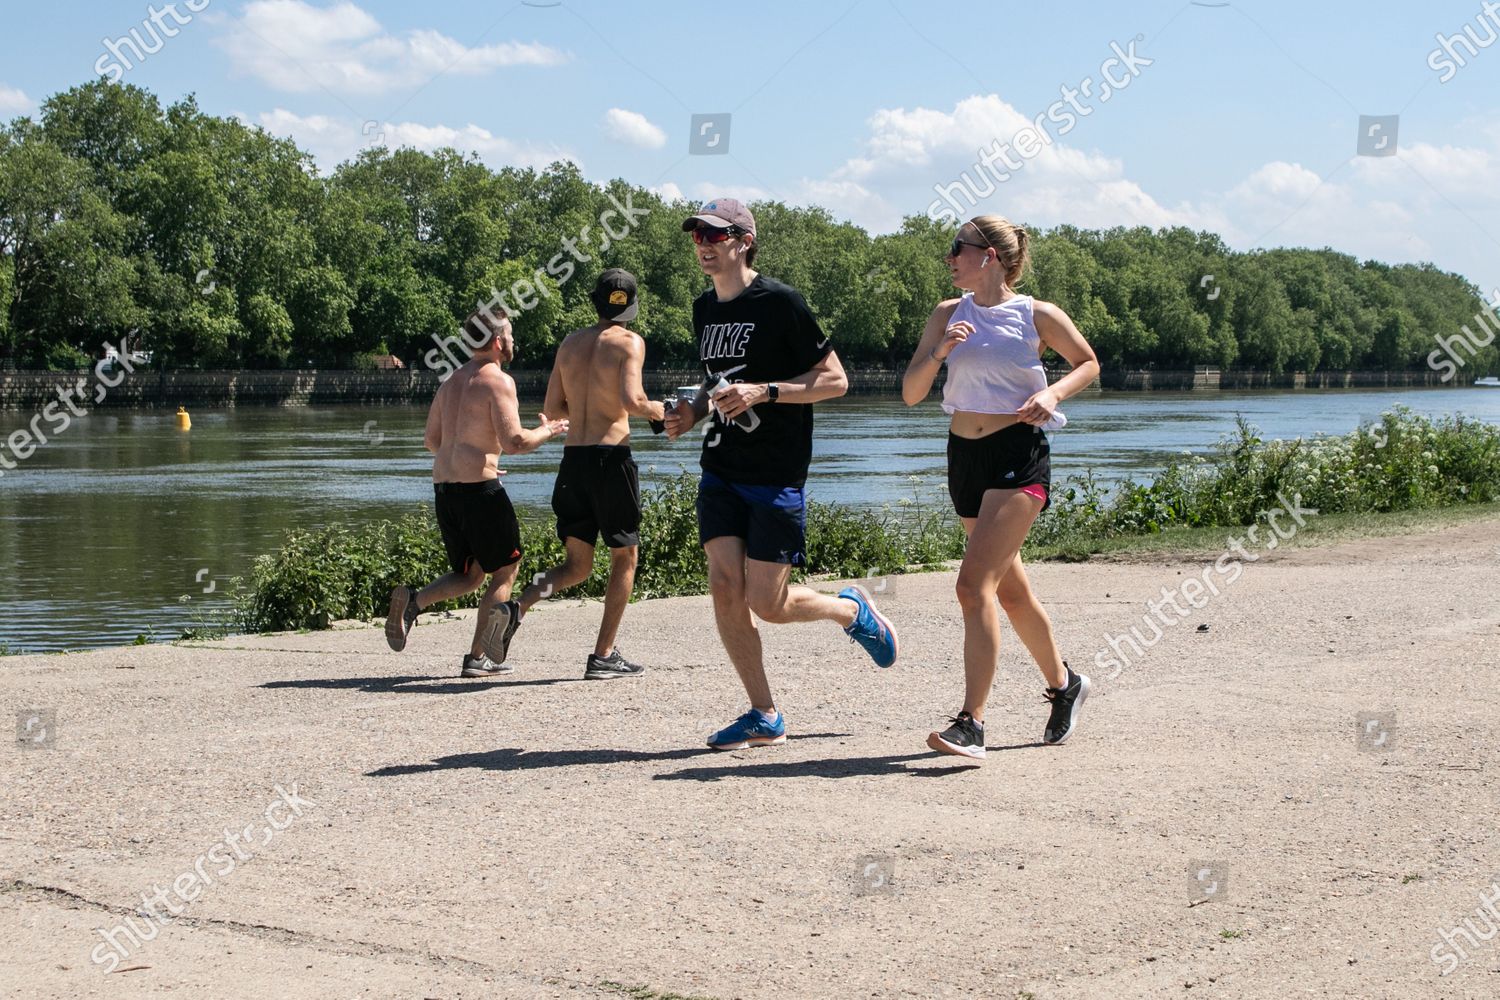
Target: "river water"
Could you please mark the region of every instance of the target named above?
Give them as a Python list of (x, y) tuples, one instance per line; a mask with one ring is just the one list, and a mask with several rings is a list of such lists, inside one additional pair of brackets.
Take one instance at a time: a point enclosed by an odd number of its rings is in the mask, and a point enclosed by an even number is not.
[[(379, 406), (354, 408), (246, 408), (193, 412), (191, 432), (179, 432), (170, 412), (102, 412), (80, 419), (0, 479), (0, 574), (7, 582), (0, 600), (0, 645), (14, 653), (118, 645), (142, 635), (166, 641), (218, 603), (228, 578), (247, 575), (255, 556), (275, 550), (285, 530), (396, 516), (431, 500), (430, 459), (420, 446), (426, 411), (417, 407)], [(1371, 391), (1180, 394), (1107, 394), (1075, 398), (1065, 406), (1070, 424), (1052, 437), (1054, 479), (1092, 469), (1102, 479), (1145, 478), (1176, 453), (1209, 451), (1242, 414), (1268, 438), (1346, 433), (1399, 403), (1431, 416), (1459, 413), (1500, 424), (1500, 388)], [(864, 397), (820, 404), (809, 494), (815, 499), (857, 505), (892, 504), (920, 489), (924, 501), (944, 503), (946, 419), (934, 401), (910, 410), (899, 401)], [(505, 484), (519, 507), (548, 518), (547, 504), (561, 446), (553, 443), (535, 454), (505, 459)], [(633, 444), (646, 479), (696, 467), (699, 439), (669, 443), (641, 427)], [(0, 438), (27, 424), (31, 414), (0, 413)]]

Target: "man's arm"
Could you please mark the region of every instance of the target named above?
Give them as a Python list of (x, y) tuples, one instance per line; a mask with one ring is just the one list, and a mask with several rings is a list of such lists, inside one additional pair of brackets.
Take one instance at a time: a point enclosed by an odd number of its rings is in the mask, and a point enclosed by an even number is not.
[[(779, 402), (809, 404), (843, 396), (848, 390), (848, 378), (836, 352), (830, 351), (812, 369), (796, 378), (777, 381)], [(766, 384), (746, 383), (734, 383), (713, 397), (713, 401), (725, 418), (731, 420), (751, 407), (769, 401), (769, 391)]]
[(526, 430), (520, 419), (514, 381), (508, 374), (501, 371), (491, 384), (493, 394), (491, 404), (493, 430), (504, 454), (523, 454), (533, 451), (559, 433), (567, 433), (568, 420), (549, 420), (544, 412), (541, 416), (541, 422), (537, 428)]
[(441, 408), (440, 402), (448, 383), (444, 382), (439, 388), (429, 408), (424, 435), (424, 446), (429, 452), (436, 453), (442, 445)]
[(644, 340), (637, 335), (631, 334), (621, 366), (621, 400), (626, 413), (651, 421), (661, 421), (665, 419), (665, 406), (659, 401), (652, 401), (644, 390), (642, 376), (645, 353)]
[(558, 417), (567, 417), (569, 409), (567, 402), (561, 373), (562, 363), (562, 350), (560, 346), (550, 373), (543, 406), (543, 411)]

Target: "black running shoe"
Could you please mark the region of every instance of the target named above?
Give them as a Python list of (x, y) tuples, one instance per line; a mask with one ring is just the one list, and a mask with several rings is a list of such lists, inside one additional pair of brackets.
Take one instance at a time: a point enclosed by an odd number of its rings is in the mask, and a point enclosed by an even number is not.
[(984, 731), (982, 723), (977, 723), (968, 712), (960, 712), (956, 718), (949, 719), (952, 725), (941, 733), (935, 732), (929, 734), (927, 745), (937, 752), (982, 760), (985, 756)]
[(1062, 689), (1045, 689), (1044, 696), (1052, 705), (1048, 722), (1044, 734), (1043, 742), (1048, 745), (1061, 745), (1074, 733), (1079, 710), (1091, 690), (1090, 680), (1084, 675), (1078, 674), (1067, 668), (1068, 684)]
[(520, 610), (518, 602), (514, 600), (509, 600), (496, 605), (493, 609), (481, 635), (481, 642), (485, 655), (496, 664), (503, 664), (507, 658), (511, 641), (520, 623)]
[(512, 672), (513, 666), (506, 664), (496, 664), (483, 654), (477, 657), (467, 653), (464, 657), (461, 677), (468, 678), (490, 677), (498, 674)]
[(403, 650), (419, 613), (416, 591), (412, 587), (401, 585), (392, 590), (385, 632), (388, 644), (393, 651), (399, 652)]
[(585, 679), (609, 679), (639, 676), (645, 671), (643, 666), (629, 662), (623, 657), (618, 649), (613, 649), (608, 657), (599, 657), (591, 653), (586, 662)]

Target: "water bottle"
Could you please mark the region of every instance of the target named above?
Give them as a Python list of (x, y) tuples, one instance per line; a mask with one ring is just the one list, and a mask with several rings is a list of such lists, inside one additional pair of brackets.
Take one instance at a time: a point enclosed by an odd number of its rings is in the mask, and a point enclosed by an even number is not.
[[(747, 432), (754, 431), (760, 424), (759, 416), (752, 407), (734, 418), (734, 423)], [(708, 390), (710, 396), (718, 393), (729, 387), (730, 383), (722, 375), (717, 378), (717, 382)]]

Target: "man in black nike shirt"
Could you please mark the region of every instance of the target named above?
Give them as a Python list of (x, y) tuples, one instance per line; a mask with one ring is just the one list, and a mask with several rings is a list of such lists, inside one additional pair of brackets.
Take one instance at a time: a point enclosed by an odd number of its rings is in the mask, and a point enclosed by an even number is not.
[(715, 749), (733, 750), (785, 742), (785, 721), (777, 710), (763, 666), (761, 639), (751, 613), (768, 623), (834, 620), (884, 668), (895, 663), (897, 634), (862, 587), (850, 587), (833, 597), (789, 583), (791, 568), (805, 563), (805, 483), (812, 453), (813, 403), (843, 395), (849, 386), (843, 367), (804, 300), (795, 289), (757, 273), (751, 266), (757, 250), (755, 221), (749, 210), (737, 200), (722, 197), (706, 204), (681, 227), (692, 235), (699, 266), (714, 284), (693, 303), (693, 322), (705, 375), (729, 383), (695, 404), (682, 402), (667, 415), (667, 432), (674, 440), (706, 417), (698, 504), (699, 532), (708, 560), (710, 590), (719, 634), (748, 694), (752, 708), (707, 741)]

